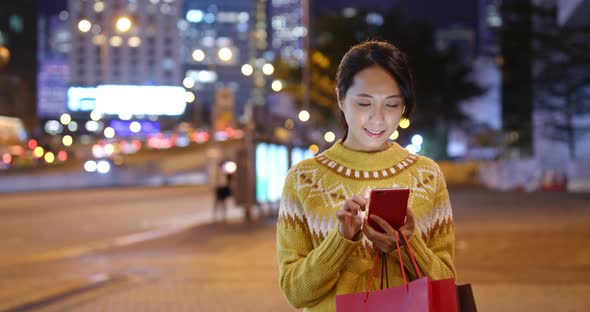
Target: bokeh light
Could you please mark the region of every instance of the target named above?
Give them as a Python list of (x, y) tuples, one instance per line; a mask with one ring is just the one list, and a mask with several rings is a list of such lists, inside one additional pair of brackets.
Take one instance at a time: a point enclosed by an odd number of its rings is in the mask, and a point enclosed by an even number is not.
[(309, 148), (309, 151), (313, 154), (315, 155), (316, 154), (319, 152), (319, 148), (316, 144), (312, 144)]

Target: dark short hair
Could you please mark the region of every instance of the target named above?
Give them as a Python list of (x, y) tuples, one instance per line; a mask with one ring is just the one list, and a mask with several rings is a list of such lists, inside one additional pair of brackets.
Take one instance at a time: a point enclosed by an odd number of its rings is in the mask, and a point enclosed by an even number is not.
[[(340, 62), (336, 77), (336, 85), (338, 89), (338, 96), (341, 101), (348, 90), (352, 85), (354, 76), (359, 72), (367, 68), (375, 66), (379, 66), (391, 75), (399, 86), (404, 105), (403, 118), (408, 118), (415, 109), (415, 93), (414, 84), (409, 64), (405, 54), (392, 44), (385, 41), (370, 40), (357, 44), (347, 51)], [(341, 111), (341, 120), (345, 129), (345, 140), (348, 130), (348, 126), (344, 117), (344, 113)]]

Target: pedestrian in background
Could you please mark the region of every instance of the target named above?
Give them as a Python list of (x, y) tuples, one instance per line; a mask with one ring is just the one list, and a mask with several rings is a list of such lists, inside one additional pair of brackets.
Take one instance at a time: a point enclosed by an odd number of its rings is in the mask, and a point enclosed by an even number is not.
[(233, 172), (232, 170), (228, 170), (226, 161), (220, 161), (218, 167), (216, 171), (215, 188), (215, 196), (213, 216), (213, 220), (216, 221), (218, 220), (218, 215), (220, 215), (222, 223), (227, 221), (227, 199), (232, 196), (231, 184), (231, 180)]
[[(368, 205), (365, 190), (375, 188), (407, 187), (411, 190), (405, 224), (399, 229), (407, 238), (422, 271), (432, 280), (455, 278), (454, 257), (454, 228), (451, 207), (444, 177), (438, 165), (428, 157), (413, 155), (395, 142), (389, 143), (389, 137), (397, 130), (401, 118), (408, 118), (414, 109), (414, 86), (406, 57), (392, 44), (381, 41), (368, 41), (352, 47), (344, 56), (339, 66), (336, 81), (337, 102), (345, 122), (345, 135), (330, 148), (314, 158), (303, 161), (291, 168), (285, 181), (277, 225), (277, 247), (281, 290), (292, 306), (310, 311), (335, 311), (335, 295), (365, 291), (373, 262), (373, 258), (378, 249), (390, 256), (390, 267), (386, 274), (393, 287), (403, 283), (398, 260), (393, 228), (384, 220), (376, 216), (371, 216), (387, 233), (378, 232), (368, 224), (363, 212)], [(402, 263), (407, 269), (412, 267), (407, 256)], [(372, 289), (378, 289), (378, 279), (373, 279)], [(415, 273), (409, 269), (410, 277), (416, 279)]]

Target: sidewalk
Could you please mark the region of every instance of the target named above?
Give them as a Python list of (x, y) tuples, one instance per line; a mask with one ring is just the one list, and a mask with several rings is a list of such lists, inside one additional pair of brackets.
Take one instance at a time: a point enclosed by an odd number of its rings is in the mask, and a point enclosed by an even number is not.
[[(45, 264), (45, 267), (25, 268), (30, 276), (41, 276), (46, 279), (54, 278), (57, 285), (73, 275), (111, 277), (106, 282), (84, 292), (65, 297), (34, 311), (291, 311), (279, 288), (275, 244), (275, 216), (247, 223), (235, 218), (225, 224), (204, 224), (170, 236), (122, 248), (103, 251), (74, 259)], [(588, 196), (567, 196), (563, 194), (536, 195), (516, 193), (492, 193), (480, 191), (453, 191), (452, 195), (456, 220), (456, 266), (461, 282), (472, 282), (479, 311), (588, 311), (590, 304), (590, 252), (585, 243), (590, 234), (590, 212), (587, 208)]]
[(293, 310), (282, 296), (278, 284), (278, 274), (275, 250), (275, 217), (269, 217), (249, 223), (243, 223), (235, 218), (227, 223), (200, 225), (181, 233), (157, 240), (143, 243), (123, 249), (108, 251), (99, 256), (89, 256), (82, 259), (87, 264), (109, 269), (104, 273), (114, 277), (112, 282), (105, 283), (81, 294), (76, 294), (40, 309), (33, 311), (289, 311)]

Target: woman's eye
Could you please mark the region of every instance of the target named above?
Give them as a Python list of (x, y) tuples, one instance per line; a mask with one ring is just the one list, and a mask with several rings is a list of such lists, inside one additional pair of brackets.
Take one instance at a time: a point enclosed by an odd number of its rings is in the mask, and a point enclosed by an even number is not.
[(389, 108), (395, 108), (399, 107), (399, 104), (387, 104), (386, 106)]
[(370, 106), (370, 103), (363, 103), (359, 102), (358, 105), (364, 107)]

